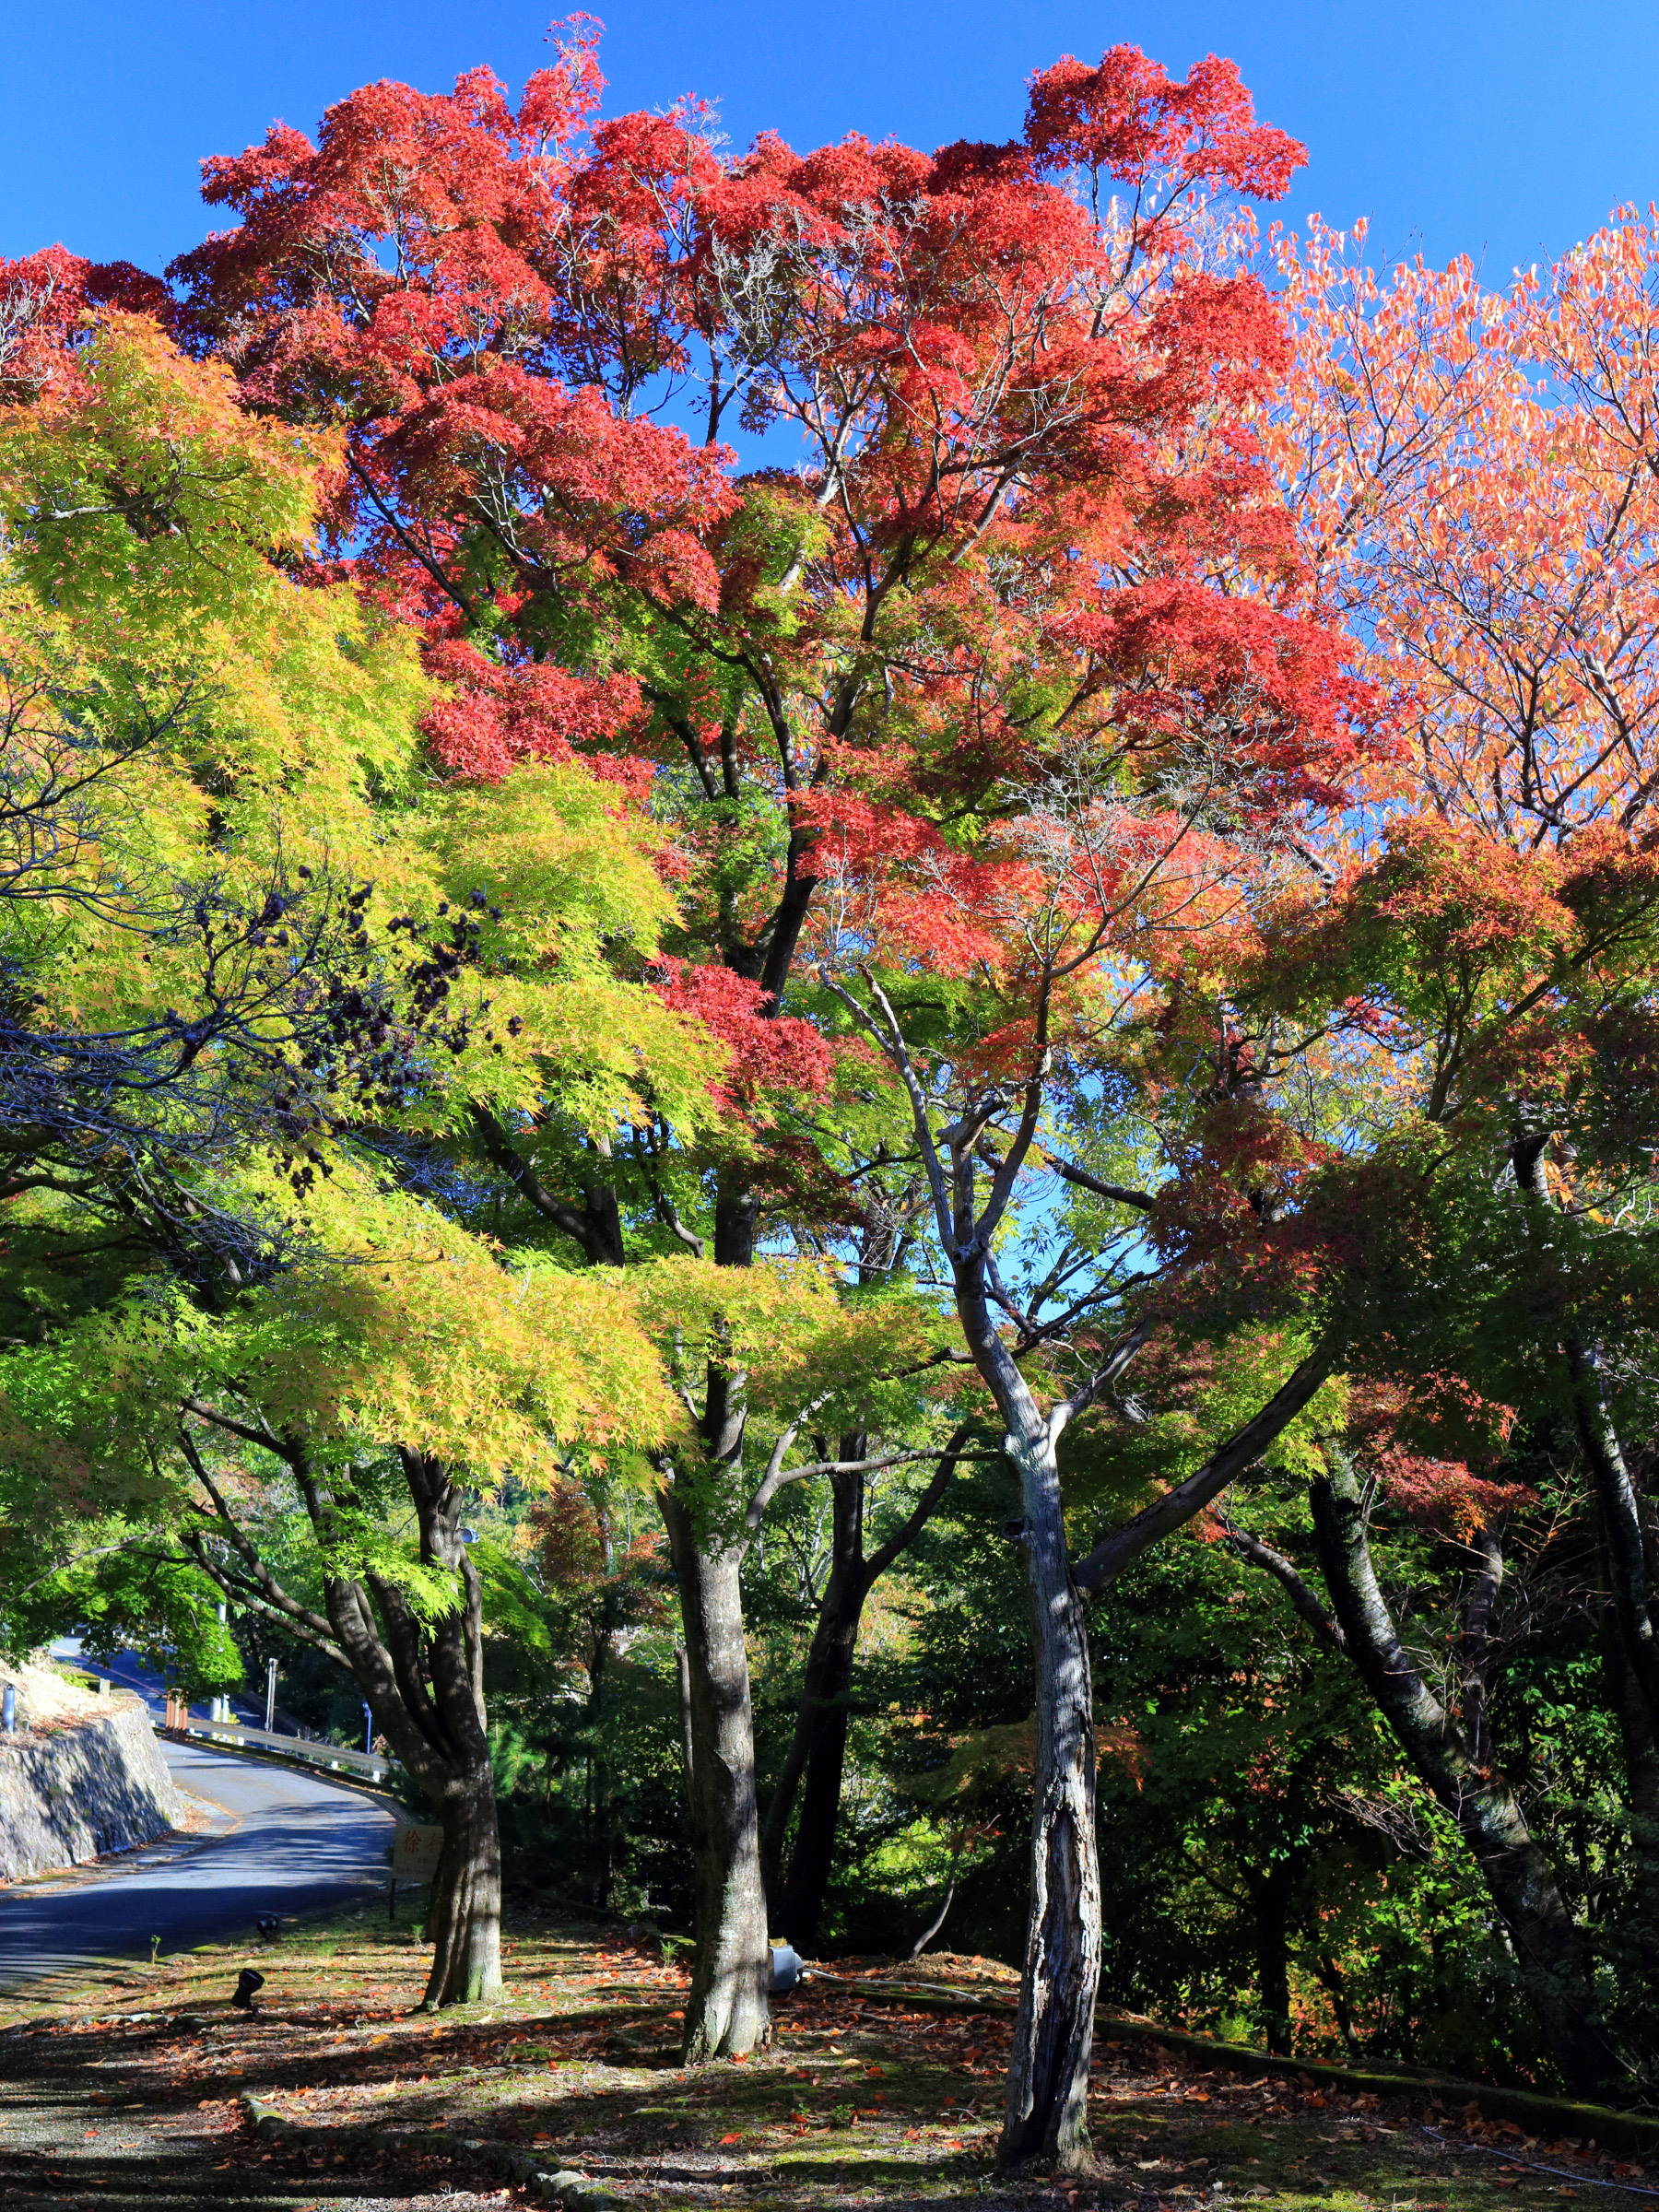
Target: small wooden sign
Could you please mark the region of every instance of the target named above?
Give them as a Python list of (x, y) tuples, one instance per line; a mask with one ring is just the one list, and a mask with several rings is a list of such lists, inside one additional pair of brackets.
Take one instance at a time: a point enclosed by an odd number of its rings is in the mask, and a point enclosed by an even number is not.
[(441, 1826), (400, 1821), (394, 1842), (392, 1875), (394, 1882), (429, 1883), (436, 1874), (443, 1840)]

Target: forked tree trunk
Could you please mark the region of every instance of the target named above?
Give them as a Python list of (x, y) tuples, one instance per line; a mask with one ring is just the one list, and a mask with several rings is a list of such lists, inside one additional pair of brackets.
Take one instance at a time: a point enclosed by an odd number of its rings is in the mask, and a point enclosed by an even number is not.
[[(424, 2002), (429, 2007), (500, 1996), (500, 1854), (483, 1686), (482, 1591), (459, 1526), (463, 1495), (442, 1462), (409, 1446), (394, 1447), (419, 1528), (420, 1562), (453, 1576), (457, 1602), (437, 1617), (413, 1606), (401, 1583), (370, 1570), (359, 1576), (326, 1571), (340, 1551), (344, 1514), (367, 1518), (382, 1509), (379, 1500), (358, 1491), (354, 1468), (316, 1465), (303, 1439), (274, 1429), (255, 1408), (252, 1419), (197, 1397), (182, 1410), (198, 1421), (277, 1454), (290, 1468), (325, 1564), (324, 1613), (318, 1613), (285, 1590), (239, 1520), (200, 1453), (187, 1419), (180, 1420), (179, 1444), (216, 1513), (234, 1564), (214, 1557), (198, 1535), (185, 1539), (192, 1557), (225, 1591), (284, 1619), (306, 1642), (350, 1672), (393, 1751), (440, 1815), (445, 1841), (427, 1924), (435, 1955)], [(358, 1548), (358, 1532), (347, 1524), (347, 1547)]]
[(1027, 1404), (1006, 1445), (1020, 1477), (1029, 1595), (1036, 1667), (1037, 1734), (1030, 1889), (1020, 2000), (1014, 2030), (998, 2162), (1005, 2169), (1034, 2165), (1064, 2172), (1093, 2170), (1086, 2102), (1101, 1951), (1101, 1910), (1095, 1818), (1096, 1747), (1086, 1609), (1069, 1569), (1054, 1447), (1044, 1418), (1021, 1383)]
[(1432, 1693), (1401, 1642), (1371, 1563), (1365, 1497), (1358, 1476), (1339, 1446), (1325, 1443), (1328, 1475), (1310, 1486), (1319, 1562), (1350, 1655), (1421, 1779), (1459, 1825), (1504, 1924), (1554, 2059), (1571, 2093), (1583, 2097), (1603, 2096), (1620, 2082), (1621, 2069), (1603, 2029), (1583, 1947), (1547, 1857), (1533, 1837), (1508, 1780), (1495, 1762), (1477, 1764), (1462, 1727)]
[[(1101, 1916), (1095, 1817), (1096, 1750), (1085, 1594), (1096, 1594), (1163, 1535), (1185, 1522), (1246, 1470), (1318, 1390), (1337, 1359), (1347, 1324), (1334, 1321), (1284, 1385), (1198, 1468), (1073, 1566), (1068, 1555), (1055, 1446), (1063, 1427), (1115, 1383), (1151, 1333), (1148, 1319), (1131, 1328), (1083, 1385), (1044, 1416), (1018, 1365), (1007, 1324), (1016, 1310), (995, 1282), (991, 1250), (1037, 1135), (1048, 1068), (1049, 991), (1062, 970), (1044, 966), (1032, 1036), (1033, 1072), (1020, 1087), (1019, 1126), (1003, 1151), (986, 1135), (1010, 1101), (993, 1087), (970, 1099), (959, 1119), (936, 1131), (894, 1009), (866, 969), (865, 980), (881, 1010), (879, 1020), (825, 974), (825, 981), (879, 1044), (906, 1085), (942, 1243), (950, 1259), (957, 1309), (967, 1347), (1005, 1425), (1004, 1450), (1020, 1477), (1036, 1681), (1037, 1737), (1030, 1899), (1021, 1994), (1011, 2053), (998, 2164), (1087, 2172), (1094, 2168), (1088, 2133), (1087, 2095), (1101, 1949)], [(992, 1178), (982, 1207), (978, 1179), (982, 1165)]]
[(402, 1446), (397, 1453), (417, 1514), (423, 1563), (448, 1570), (457, 1578), (462, 1602), (436, 1619), (416, 1614), (401, 1586), (382, 1577), (333, 1578), (326, 1583), (328, 1614), (344, 1655), (392, 1748), (438, 1813), (445, 1838), (426, 1927), (435, 1951), (423, 2002), (427, 2008), (495, 1999), (501, 1994), (500, 1921), (501, 1881), (499, 1828), (483, 1690), (482, 1590), (458, 1527), (463, 1497), (441, 1462)]
[[(777, 1931), (806, 1956), (817, 1954), (823, 1904), (835, 1860), (835, 1847), (850, 1716), (849, 1700), (863, 1607), (867, 1592), (857, 1560), (834, 1559), (807, 1654), (800, 1702), (791, 1744), (771, 1801), (761, 1841), (761, 1854)], [(799, 1811), (786, 1877), (780, 1869), (783, 1841), (798, 1794)], [(862, 1484), (860, 1476), (834, 1478), (840, 1483)]]
[(684, 2060), (687, 2065), (748, 2053), (769, 2038), (770, 1948), (759, 1848), (749, 1681), (740, 1589), (741, 1544), (721, 1545), (695, 1528), (690, 1512), (671, 1491), (660, 1495), (679, 1591), (686, 1656), (685, 1683), (689, 1712), (690, 1764), (688, 1783), (694, 1865), (696, 1958), (685, 2017)]
[[(774, 1929), (809, 1956), (818, 1948), (825, 1897), (833, 1865), (851, 1709), (850, 1697), (863, 1609), (875, 1584), (923, 1531), (945, 1495), (971, 1431), (965, 1422), (946, 1444), (928, 1484), (902, 1524), (867, 1558), (864, 1549), (865, 1476), (850, 1466), (830, 1476), (832, 1504), (830, 1567), (806, 1659), (802, 1691), (791, 1743), (771, 1800), (761, 1835), (761, 1863)], [(854, 1430), (840, 1438), (841, 1459), (854, 1464), (868, 1455), (868, 1435)], [(801, 1805), (786, 1877), (781, 1870), (782, 1853), (798, 1793)]]

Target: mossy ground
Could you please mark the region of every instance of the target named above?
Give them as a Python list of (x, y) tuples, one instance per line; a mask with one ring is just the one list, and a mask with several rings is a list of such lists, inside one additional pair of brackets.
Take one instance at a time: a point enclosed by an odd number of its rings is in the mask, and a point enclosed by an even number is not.
[[(453, 2155), (367, 2140), (360, 2131), (428, 2131), (513, 2144), (586, 2172), (640, 2206), (713, 2205), (750, 2208), (937, 2205), (1178, 2207), (1250, 2203), (1277, 2212), (1482, 2212), (1503, 2204), (1639, 2205), (1659, 2176), (1573, 2143), (1533, 2143), (1511, 2124), (1233, 2075), (1144, 2041), (1115, 2042), (1102, 2025), (1091, 2105), (1100, 2178), (1065, 2189), (994, 2173), (1007, 2020), (867, 2002), (850, 1983), (819, 1982), (779, 2004), (774, 2047), (747, 2062), (685, 2072), (677, 2061), (685, 1974), (646, 1946), (549, 1919), (519, 1916), (508, 1928), (503, 1999), (431, 2018), (418, 2011), (427, 1957), (409, 1933), (366, 1913), (290, 1929), (268, 1950), (253, 1941), (34, 1985), (0, 2006), (0, 2205), (393, 2206), (511, 2204), (459, 2142)], [(306, 2143), (262, 2144), (236, 2099), (245, 2089), (305, 2125)], [(928, 1960), (929, 1980), (960, 1988), (1008, 1983), (1007, 1971), (972, 1959)], [(256, 2016), (238, 2014), (228, 1999), (244, 1964), (266, 1974)], [(1543, 2175), (1503, 2164), (1494, 2150), (1563, 2171)]]

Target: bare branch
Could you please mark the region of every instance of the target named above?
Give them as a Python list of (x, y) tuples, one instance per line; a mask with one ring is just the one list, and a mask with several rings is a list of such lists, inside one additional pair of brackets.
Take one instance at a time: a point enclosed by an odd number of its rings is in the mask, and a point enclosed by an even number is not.
[(1051, 1436), (1056, 1440), (1070, 1421), (1079, 1417), (1102, 1392), (1112, 1388), (1152, 1335), (1155, 1324), (1143, 1320), (1114, 1346), (1102, 1366), (1081, 1387), (1053, 1409), (1049, 1418)]
[(831, 976), (826, 967), (820, 964), (818, 973), (821, 983), (848, 1008), (860, 1027), (871, 1035), (900, 1076), (909, 1096), (917, 1136), (941, 1235), (947, 1253), (953, 1260), (959, 1257), (955, 1245), (953, 1217), (946, 1179), (928, 1117), (928, 1102), (910, 1059), (895, 1013), (885, 994), (865, 970), (865, 977), (881, 1010), (881, 1023)]

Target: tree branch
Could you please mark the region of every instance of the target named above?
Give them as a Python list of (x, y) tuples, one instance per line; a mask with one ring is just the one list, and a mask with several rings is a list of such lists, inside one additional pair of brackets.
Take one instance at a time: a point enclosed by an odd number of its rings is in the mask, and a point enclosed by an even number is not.
[(1285, 1591), (1295, 1612), (1329, 1648), (1346, 1653), (1347, 1640), (1342, 1627), (1289, 1559), (1250, 1532), (1238, 1527), (1224, 1515), (1217, 1515), (1230, 1546), (1241, 1557), (1277, 1582)]
[(1155, 1209), (1156, 1200), (1152, 1194), (1106, 1182), (1068, 1161), (1044, 1152), (1043, 1162), (1066, 1182), (1104, 1199), (1148, 1213)]
[(974, 1425), (964, 1420), (953, 1433), (938, 1461), (935, 1472), (909, 1516), (895, 1534), (875, 1550), (864, 1563), (861, 1572), (866, 1587), (874, 1584), (899, 1556), (911, 1546), (932, 1515), (954, 1475)]
[(1112, 1349), (1104, 1364), (1083, 1386), (1053, 1410), (1049, 1418), (1050, 1433), (1056, 1441), (1066, 1426), (1084, 1412), (1102, 1392), (1113, 1385), (1151, 1335), (1154, 1324), (1148, 1320), (1138, 1324)]
[(473, 1100), (469, 1110), (487, 1157), (534, 1209), (577, 1241), (592, 1260), (593, 1225), (584, 1214), (547, 1190), (533, 1166), (524, 1159), (500, 1122), (481, 1103)]
[(1334, 1326), (1253, 1418), (1218, 1448), (1197, 1471), (1102, 1540), (1072, 1571), (1077, 1586), (1089, 1597), (1099, 1594), (1161, 1536), (1183, 1524), (1258, 1460), (1260, 1456), (1313, 1396), (1335, 1368), (1345, 1342), (1345, 1332)]
[[(306, 1640), (345, 1666), (346, 1659), (334, 1636), (333, 1624), (289, 1596), (261, 1559), (254, 1546), (237, 1524), (223, 1496), (208, 1472), (189, 1433), (180, 1425), (179, 1439), (182, 1452), (212, 1503), (216, 1518), (232, 1547), (244, 1563), (264, 1605), (289, 1622)], [(198, 1536), (195, 1542), (184, 1539), (197, 1563), (223, 1588), (226, 1580), (207, 1558)]]

